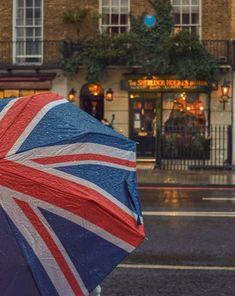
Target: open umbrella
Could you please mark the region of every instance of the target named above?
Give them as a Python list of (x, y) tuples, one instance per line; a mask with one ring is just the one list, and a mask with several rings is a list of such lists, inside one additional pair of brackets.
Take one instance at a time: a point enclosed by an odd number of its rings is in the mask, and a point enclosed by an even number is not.
[(1, 295), (37, 295), (87, 295), (132, 251), (144, 240), (144, 233), (140, 204), (136, 184), (135, 157), (135, 143), (107, 127), (54, 92), (35, 95), (14, 99), (5, 99), (0, 101), (0, 264), (0, 287)]

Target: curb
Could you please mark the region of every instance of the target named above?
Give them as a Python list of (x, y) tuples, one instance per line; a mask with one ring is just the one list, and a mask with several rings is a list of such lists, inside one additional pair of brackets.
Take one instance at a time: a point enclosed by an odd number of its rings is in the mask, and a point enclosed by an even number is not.
[(160, 189), (167, 188), (174, 188), (179, 189), (186, 188), (190, 189), (191, 188), (199, 188), (204, 189), (209, 187), (210, 188), (220, 188), (227, 189), (225, 188), (234, 189), (235, 191), (235, 185), (233, 184), (192, 184), (194, 183), (188, 184), (182, 184), (176, 183), (178, 184), (166, 183), (138, 183), (138, 188), (141, 189), (141, 187), (150, 188), (162, 188)]

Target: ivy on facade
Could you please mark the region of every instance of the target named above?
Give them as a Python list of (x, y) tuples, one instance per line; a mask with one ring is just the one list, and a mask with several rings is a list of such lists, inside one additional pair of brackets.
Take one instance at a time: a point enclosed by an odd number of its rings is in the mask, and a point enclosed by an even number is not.
[(99, 82), (106, 68), (111, 65), (140, 66), (144, 73), (150, 72), (155, 75), (175, 75), (181, 79), (204, 80), (211, 82), (215, 80), (217, 75), (217, 64), (214, 58), (209, 54), (200, 41), (197, 36), (186, 31), (179, 32), (176, 36), (172, 34), (173, 29), (172, 8), (170, 1), (160, 0), (148, 1), (152, 7), (157, 20), (157, 25), (149, 29), (144, 23), (144, 19), (145, 13), (139, 16), (130, 15), (131, 24), (131, 28), (130, 32), (112, 36), (105, 34), (99, 34), (89, 40), (80, 42), (76, 41), (75, 49), (71, 50), (72, 54), (68, 58), (63, 61), (63, 68), (66, 74), (76, 74), (83, 67), (87, 74), (87, 80)]

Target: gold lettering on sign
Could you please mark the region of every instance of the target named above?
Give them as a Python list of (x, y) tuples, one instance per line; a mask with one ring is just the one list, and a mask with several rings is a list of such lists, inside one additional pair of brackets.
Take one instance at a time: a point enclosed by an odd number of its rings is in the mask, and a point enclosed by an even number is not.
[(132, 86), (136, 86), (137, 82), (132, 80), (129, 80), (128, 83), (130, 87)]
[(134, 90), (141, 89), (150, 89), (148, 90), (156, 89), (160, 89), (162, 88), (168, 89), (187, 88), (194, 88), (202, 86), (208, 86), (207, 82), (205, 81), (195, 81), (187, 80), (167, 79), (139, 79), (137, 80), (128, 80), (128, 84), (130, 89)]

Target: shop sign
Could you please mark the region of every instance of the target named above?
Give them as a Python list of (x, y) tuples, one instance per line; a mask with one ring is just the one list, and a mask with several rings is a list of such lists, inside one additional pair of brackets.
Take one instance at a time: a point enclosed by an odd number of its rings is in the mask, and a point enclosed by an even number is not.
[(25, 90), (29, 89), (40, 90), (47, 90), (51, 89), (51, 81), (47, 80), (45, 81), (38, 81), (32, 82), (28, 81), (24, 82), (6, 81), (8, 82), (0, 81), (0, 89), (21, 89)]
[(206, 81), (192, 80), (188, 80), (168, 79), (139, 79), (135, 80), (128, 80), (128, 85), (130, 90), (148, 90), (167, 89), (165, 90), (172, 89), (180, 89), (185, 88), (194, 89), (200, 87), (208, 87), (208, 83)]

